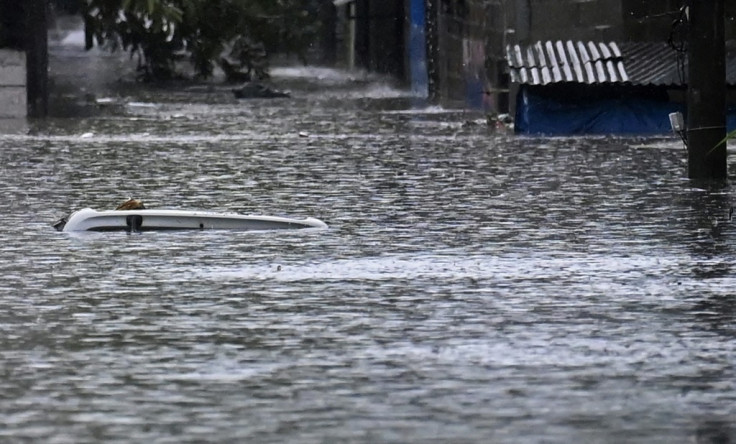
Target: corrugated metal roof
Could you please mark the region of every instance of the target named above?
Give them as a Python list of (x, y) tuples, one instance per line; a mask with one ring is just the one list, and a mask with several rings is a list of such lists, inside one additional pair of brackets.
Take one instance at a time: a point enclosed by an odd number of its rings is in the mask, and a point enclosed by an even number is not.
[[(510, 70), (511, 80), (516, 83), (538, 85), (565, 82), (592, 84), (599, 83), (627, 83), (637, 85), (682, 86), (686, 84), (687, 63), (686, 56), (679, 68), (676, 52), (665, 42), (629, 42), (617, 43), (558, 41), (538, 42), (528, 46), (516, 45), (507, 45), (507, 59)], [(736, 54), (727, 54), (727, 84), (736, 86)]]
[(519, 83), (542, 85), (561, 82), (594, 83), (625, 82), (629, 81), (629, 75), (624, 67), (622, 54), (617, 44), (613, 42), (607, 43), (560, 41), (545, 41), (528, 46), (512, 45), (507, 46), (507, 58), (511, 72), (512, 81)]
[(620, 44), (624, 55), (626, 68), (630, 75), (632, 83), (640, 85), (675, 86), (682, 86), (686, 84), (687, 76), (687, 59), (686, 54), (683, 58), (681, 67), (679, 69), (677, 54), (666, 42), (627, 42)]

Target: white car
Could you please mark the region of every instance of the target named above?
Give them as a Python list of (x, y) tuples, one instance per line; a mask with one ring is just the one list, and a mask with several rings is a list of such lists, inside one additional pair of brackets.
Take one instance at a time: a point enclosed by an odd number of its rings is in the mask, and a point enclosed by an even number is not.
[(315, 218), (295, 219), (274, 216), (252, 215), (244, 215), (233, 213), (219, 213), (203, 211), (197, 211), (166, 209), (145, 209), (97, 211), (89, 207), (72, 213), (68, 218), (63, 218), (53, 225), (59, 231), (120, 231), (137, 232), (157, 230), (260, 230), (303, 229), (326, 229), (327, 225), (322, 221)]

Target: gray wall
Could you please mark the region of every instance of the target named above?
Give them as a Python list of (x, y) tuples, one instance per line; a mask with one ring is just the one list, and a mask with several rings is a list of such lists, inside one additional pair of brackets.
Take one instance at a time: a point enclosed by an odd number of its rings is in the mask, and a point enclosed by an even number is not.
[(622, 7), (621, 0), (509, 0), (506, 7), (513, 9), (514, 19), (509, 21), (509, 37), (510, 43), (525, 43), (543, 40), (600, 40), (605, 41), (620, 40), (623, 35)]
[(26, 117), (27, 113), (26, 70), (26, 60), (25, 53), (19, 51), (0, 49), (0, 118), (17, 118)]

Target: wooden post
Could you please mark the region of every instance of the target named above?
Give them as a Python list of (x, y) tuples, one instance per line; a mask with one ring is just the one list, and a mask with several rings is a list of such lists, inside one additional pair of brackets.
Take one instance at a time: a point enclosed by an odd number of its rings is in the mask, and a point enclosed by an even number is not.
[(29, 117), (45, 117), (48, 113), (48, 60), (47, 5), (46, 0), (25, 0), (26, 47), (27, 65), (28, 111)]
[(722, 179), (727, 177), (727, 160), (726, 143), (721, 143), (726, 136), (726, 103), (724, 9), (724, 0), (696, 0), (690, 3), (689, 18), (690, 29), (688, 43), (687, 137), (688, 145), (688, 174), (691, 179)]

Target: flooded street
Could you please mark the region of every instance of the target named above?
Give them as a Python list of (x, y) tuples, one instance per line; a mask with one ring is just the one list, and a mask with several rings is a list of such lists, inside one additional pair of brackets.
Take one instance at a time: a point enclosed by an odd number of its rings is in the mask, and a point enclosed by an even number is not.
[[(0, 191), (5, 198), (0, 262), (0, 441), (62, 443), (125, 442), (187, 443), (218, 442), (328, 443), (333, 442), (668, 443), (733, 441), (736, 410), (736, 273), (733, 268), (735, 228), (728, 220), (731, 187), (706, 189), (686, 179), (685, 151), (678, 140), (587, 138), (532, 139), (492, 132), (477, 115), (429, 107), (380, 79), (354, 78), (338, 71), (281, 68), (273, 72), (276, 85), (292, 90), (292, 99), (237, 101), (225, 85), (150, 90), (125, 84), (91, 117), (31, 122), (30, 133), (0, 135)], [(248, 233), (225, 231), (67, 234), (50, 227), (60, 216), (80, 208), (111, 209), (130, 196), (142, 199), (148, 207), (194, 209), (319, 218), (331, 227), (326, 231)]]

